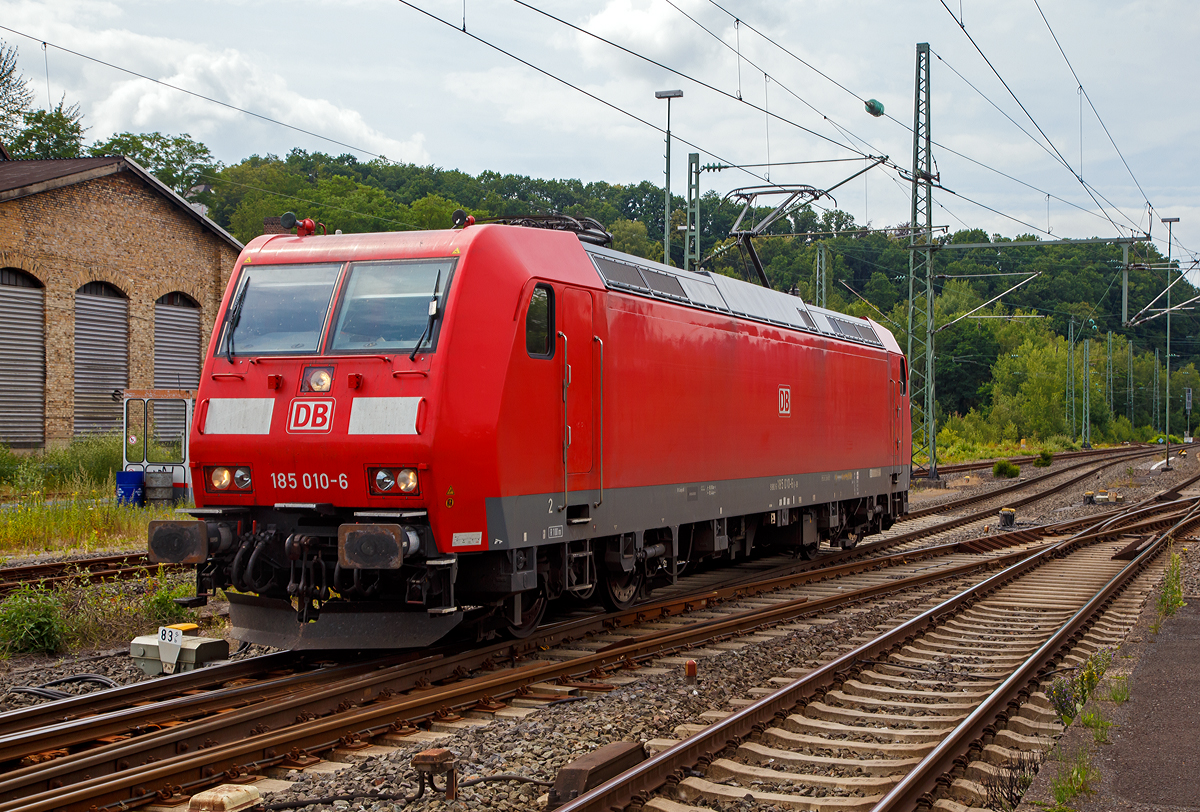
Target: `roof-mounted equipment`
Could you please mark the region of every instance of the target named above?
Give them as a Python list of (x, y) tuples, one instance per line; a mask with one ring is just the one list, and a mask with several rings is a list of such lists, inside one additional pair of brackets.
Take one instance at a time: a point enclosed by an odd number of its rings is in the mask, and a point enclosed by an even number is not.
[(485, 218), (477, 221), (481, 223), (490, 223), (573, 232), (581, 242), (602, 246), (610, 246), (614, 238), (601, 223), (590, 217), (574, 217), (562, 214), (550, 214), (548, 215), (530, 215), (526, 216)]

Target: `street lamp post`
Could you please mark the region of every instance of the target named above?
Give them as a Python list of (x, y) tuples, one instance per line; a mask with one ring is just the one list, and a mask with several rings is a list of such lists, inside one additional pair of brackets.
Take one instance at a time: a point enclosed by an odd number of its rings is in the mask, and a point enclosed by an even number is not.
[(1166, 320), (1166, 415), (1165, 419), (1166, 439), (1166, 457), (1163, 471), (1173, 470), (1170, 463), (1170, 357), (1171, 321), (1171, 294), (1170, 287), (1172, 279), (1171, 257), (1172, 243), (1172, 228), (1174, 223), (1179, 222), (1179, 217), (1161, 218), (1163, 223), (1168, 225), (1168, 250)]
[(665, 90), (655, 92), (655, 99), (667, 99), (666, 149), (664, 227), (663, 245), (664, 249), (664, 264), (669, 265), (671, 202), (670, 182), (671, 164), (670, 107), (671, 99), (683, 97), (683, 90)]

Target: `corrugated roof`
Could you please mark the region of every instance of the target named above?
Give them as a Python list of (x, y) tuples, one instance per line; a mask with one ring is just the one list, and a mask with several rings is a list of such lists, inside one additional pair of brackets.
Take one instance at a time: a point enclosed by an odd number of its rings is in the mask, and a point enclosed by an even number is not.
[(37, 160), (6, 160), (0, 163), (0, 202), (28, 196), (125, 171), (134, 173), (149, 186), (209, 230), (240, 252), (243, 244), (209, 218), (192, 208), (185, 200), (130, 158), (121, 156)]

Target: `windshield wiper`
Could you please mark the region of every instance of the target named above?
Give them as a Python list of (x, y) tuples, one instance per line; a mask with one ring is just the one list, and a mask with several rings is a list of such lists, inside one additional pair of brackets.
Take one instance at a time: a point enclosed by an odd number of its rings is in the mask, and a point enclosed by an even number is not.
[(440, 287), (440, 280), (441, 272), (439, 269), (435, 282), (432, 298), (429, 304), (429, 318), (425, 329), (421, 335), (410, 356), (410, 361), (415, 361), (415, 357), (422, 346), (427, 336), (432, 339), (432, 329), (438, 314), (438, 299)]
[(250, 281), (250, 277), (248, 273), (240, 289), (226, 314), (225, 322), (228, 326), (226, 338), (226, 355), (229, 363), (233, 364), (233, 334), (240, 320), (240, 316)]

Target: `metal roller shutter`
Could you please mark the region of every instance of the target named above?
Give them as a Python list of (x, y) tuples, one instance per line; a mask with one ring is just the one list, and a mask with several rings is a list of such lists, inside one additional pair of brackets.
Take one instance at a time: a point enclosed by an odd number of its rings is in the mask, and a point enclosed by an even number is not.
[(17, 447), (40, 447), (44, 442), (45, 374), (44, 293), (42, 289), (0, 284), (0, 381), (4, 382), (0, 389), (0, 442)]
[[(200, 310), (196, 308), (164, 304), (155, 305), (154, 364), (154, 388), (194, 390), (198, 388), (200, 373), (200, 343), (201, 337)], [(171, 438), (185, 434), (185, 412), (182, 404), (160, 402), (155, 411), (155, 430), (157, 438)]]
[(76, 435), (98, 433), (119, 433), (122, 426), (121, 401), (113, 399), (113, 392), (128, 387), (128, 303), (124, 299), (75, 293), (74, 431)]
[(194, 390), (198, 387), (200, 372), (200, 311), (195, 308), (155, 304), (154, 362), (154, 388), (164, 388)]

